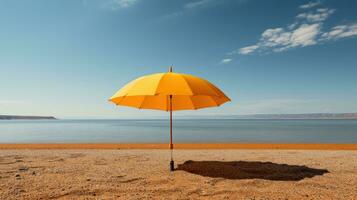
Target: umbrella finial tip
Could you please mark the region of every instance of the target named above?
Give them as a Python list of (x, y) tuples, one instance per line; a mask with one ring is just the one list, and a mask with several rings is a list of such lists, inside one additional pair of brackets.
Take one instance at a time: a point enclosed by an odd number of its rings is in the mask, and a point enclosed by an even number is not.
[(173, 72), (173, 67), (171, 65), (169, 68), (169, 72)]

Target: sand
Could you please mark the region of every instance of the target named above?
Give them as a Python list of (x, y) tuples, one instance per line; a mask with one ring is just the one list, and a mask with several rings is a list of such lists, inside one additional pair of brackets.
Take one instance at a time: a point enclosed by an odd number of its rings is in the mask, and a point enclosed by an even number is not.
[(248, 150), (237, 149), (179, 150), (174, 151), (175, 162), (177, 170), (171, 174), (168, 170), (169, 151), (158, 149), (141, 149), (137, 150), (119, 149), (36, 149), (10, 149), (0, 151), (0, 199), (324, 199), (357, 199), (357, 151), (343, 150)]

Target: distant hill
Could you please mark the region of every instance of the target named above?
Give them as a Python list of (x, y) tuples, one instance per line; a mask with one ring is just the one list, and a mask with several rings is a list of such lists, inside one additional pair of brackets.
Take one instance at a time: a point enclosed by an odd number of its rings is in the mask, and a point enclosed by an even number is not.
[(241, 119), (357, 119), (357, 113), (311, 113), (309, 114), (264, 114), (244, 115), (238, 115), (232, 116), (232, 118)]
[(9, 115), (0, 115), (0, 120), (55, 120), (56, 118), (52, 116), (25, 116)]

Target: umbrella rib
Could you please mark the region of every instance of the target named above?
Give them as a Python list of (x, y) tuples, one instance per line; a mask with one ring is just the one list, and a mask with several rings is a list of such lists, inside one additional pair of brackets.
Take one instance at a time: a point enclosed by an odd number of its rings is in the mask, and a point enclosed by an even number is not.
[(143, 104), (147, 96), (144, 96), (144, 97), (139, 107), (139, 109), (142, 109)]
[(179, 77), (183, 79), (186, 84), (192, 95), (194, 95), (193, 91), (186, 78), (185, 77), (180, 75)]
[[(209, 96), (215, 96), (220, 97), (221, 95), (217, 93), (215, 89), (211, 86), (209, 82), (207, 80), (208, 83), (205, 84), (212, 90), (215, 95), (206, 95)], [(187, 80), (186, 77), (182, 76), (181, 76), (184, 80), (185, 78), (185, 81), (189, 88), (193, 96), (195, 95), (192, 90), (191, 86), (189, 85)]]
[(189, 97), (191, 103), (193, 107), (193, 109), (197, 110), (196, 109), (198, 108), (196, 108), (194, 103), (192, 97)]
[[(158, 82), (157, 86), (155, 90), (155, 95), (158, 95), (157, 90), (158, 90), (158, 86), (159, 86), (163, 78), (166, 74), (163, 74)], [(168, 111), (168, 108), (167, 109)]]
[(218, 108), (219, 105), (211, 95), (210, 97), (211, 99), (216, 105)]
[[(217, 97), (221, 97), (222, 95), (225, 96), (226, 96), (224, 93), (217, 88), (215, 88), (215, 85), (214, 87), (212, 83), (211, 85), (211, 83), (207, 81), (209, 83), (207, 84), (210, 89), (211, 87), (211, 90), (213, 90)], [(216, 90), (217, 90), (223, 94), (221, 95), (221, 94), (217, 94), (217, 93)]]
[(119, 101), (120, 102), (116, 103), (116, 105), (120, 105), (120, 104), (124, 99), (126, 96), (127, 95), (123, 96), (122, 96)]

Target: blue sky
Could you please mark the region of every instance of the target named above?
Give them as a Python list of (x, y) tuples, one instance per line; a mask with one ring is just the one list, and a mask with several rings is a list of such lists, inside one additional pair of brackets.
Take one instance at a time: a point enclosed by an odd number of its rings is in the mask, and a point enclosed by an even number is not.
[(348, 0), (295, 1), (275, 0), (264, 1), (254, 0), (182, 0), (178, 1), (140, 0), (52, 0), (21, 1), (5, 0), (0, 2), (0, 114), (52, 115), (64, 118), (119, 118), (161, 116), (168, 115), (159, 111), (146, 111), (114, 106), (106, 100), (128, 81), (145, 74), (167, 71), (169, 65), (174, 65), (174, 71), (196, 75), (209, 80), (221, 88), (233, 101), (221, 107), (192, 112), (182, 111), (176, 115), (210, 115), (276, 113), (349, 112), (357, 112), (357, 1)]

